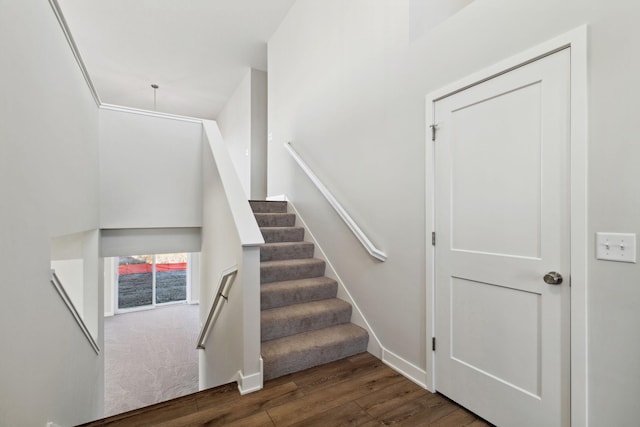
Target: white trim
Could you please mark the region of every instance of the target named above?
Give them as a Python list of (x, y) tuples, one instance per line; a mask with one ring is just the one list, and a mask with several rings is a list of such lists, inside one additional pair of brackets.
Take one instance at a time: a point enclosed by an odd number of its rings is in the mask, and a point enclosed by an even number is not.
[(309, 240), (313, 242), (316, 250), (315, 257), (324, 260), (326, 264), (326, 268), (325, 275), (337, 281), (341, 291), (353, 308), (352, 315), (352, 322), (368, 331), (370, 337), (367, 349), (368, 352), (381, 359), (383, 355), (384, 349), (379, 339), (346, 286), (317, 240), (292, 202), (285, 197), (285, 199), (288, 203), (288, 208), (291, 212), (296, 214), (296, 220), (305, 230), (305, 240)]
[(371, 256), (383, 262), (387, 260), (387, 255), (373, 244), (348, 213), (315, 174), (295, 150), (292, 146), (290, 142), (286, 142), (284, 146), (312, 182), (327, 200)]
[(571, 418), (573, 426), (589, 426), (588, 401), (589, 397), (588, 382), (588, 258), (588, 146), (588, 27), (585, 25), (566, 35), (571, 44), (571, 255)]
[(336, 280), (339, 286), (339, 292), (342, 291), (341, 297), (347, 300), (352, 306), (352, 322), (366, 330), (370, 337), (367, 349), (368, 352), (381, 360), (387, 365), (408, 379), (422, 387), (427, 389), (426, 371), (407, 361), (389, 350), (383, 345), (361, 310), (345, 284), (338, 274), (310, 229), (305, 222), (293, 203), (284, 195), (283, 200), (288, 202), (288, 208), (290, 212), (296, 214), (296, 220), (305, 230), (305, 239), (313, 242), (317, 251), (315, 257), (319, 258), (325, 261), (327, 269), (325, 275)]
[(192, 253), (188, 251), (187, 255), (187, 259), (186, 280), (186, 297), (185, 301), (187, 304), (191, 304), (191, 297), (192, 275), (192, 270), (191, 266), (192, 262)]
[(410, 362), (383, 347), (383, 350), (381, 359), (385, 364), (398, 372), (411, 381), (423, 388), (428, 389), (427, 384), (427, 372)]
[[(587, 194), (588, 118), (587, 95), (587, 53), (588, 49), (587, 26), (584, 25), (514, 56), (427, 95), (426, 100), (426, 114), (427, 126), (433, 123), (433, 105), (436, 100), (514, 69), (542, 57), (567, 47), (571, 47), (571, 180), (571, 412), (572, 426), (588, 426), (588, 374), (587, 269), (588, 265)], [(434, 277), (427, 279), (426, 289), (427, 301), (426, 307), (427, 331), (427, 344), (434, 335)], [(433, 229), (433, 184), (432, 177), (427, 176), (426, 195), (427, 206), (426, 215), (427, 233), (427, 241), (430, 241), (430, 233)], [(430, 348), (427, 352), (427, 367), (426, 384), (430, 391), (435, 391), (435, 357)], [(427, 245), (427, 264), (435, 267), (433, 246)], [(434, 160), (432, 150), (427, 150), (426, 159), (427, 170), (432, 169)]]
[(58, 2), (58, 0), (49, 0), (50, 5), (66, 38), (72, 52), (91, 94), (97, 106), (100, 107), (102, 103), (94, 85), (86, 68), (74, 39), (71, 33), (65, 18)]
[(63, 32), (75, 59), (91, 94), (98, 108), (108, 110), (168, 119), (202, 124), (204, 119), (192, 117), (171, 114), (148, 110), (103, 103), (100, 98), (86, 67), (60, 6), (58, 0), (48, 0), (56, 18)]
[(238, 371), (237, 375), (237, 379), (238, 389), (241, 395), (247, 394), (261, 390), (263, 387), (263, 360), (261, 356), (259, 359), (260, 368), (259, 372), (254, 373), (246, 376), (243, 375), (242, 371)]
[(160, 112), (141, 109), (110, 104), (102, 103), (98, 105), (100, 109), (140, 115), (174, 120), (201, 124), (203, 123), (203, 119)]

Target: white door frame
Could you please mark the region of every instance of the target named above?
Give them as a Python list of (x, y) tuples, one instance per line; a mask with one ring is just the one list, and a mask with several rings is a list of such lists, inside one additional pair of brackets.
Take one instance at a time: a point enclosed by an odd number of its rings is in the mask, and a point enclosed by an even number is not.
[[(587, 310), (587, 270), (588, 248), (587, 219), (587, 160), (588, 150), (587, 63), (587, 26), (584, 25), (431, 93), (426, 98), (427, 141), (426, 158), (427, 171), (426, 182), (426, 218), (427, 242), (431, 242), (431, 233), (434, 229), (435, 206), (434, 193), (434, 158), (430, 127), (434, 117), (434, 105), (436, 101), (565, 48), (570, 47), (571, 109), (570, 170), (571, 272), (571, 416), (571, 426), (588, 426), (588, 405)], [(435, 252), (433, 245), (427, 244), (426, 323), (427, 361), (426, 386), (431, 391), (435, 391), (435, 357), (430, 345), (435, 333)]]

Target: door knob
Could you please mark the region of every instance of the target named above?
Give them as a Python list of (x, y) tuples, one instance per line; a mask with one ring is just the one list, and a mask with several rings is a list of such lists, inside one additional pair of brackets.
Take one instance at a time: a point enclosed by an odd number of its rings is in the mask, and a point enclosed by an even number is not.
[(545, 275), (543, 279), (545, 283), (546, 283), (550, 285), (559, 285), (562, 283), (563, 279), (562, 275), (560, 273), (554, 272), (553, 271), (546, 274)]

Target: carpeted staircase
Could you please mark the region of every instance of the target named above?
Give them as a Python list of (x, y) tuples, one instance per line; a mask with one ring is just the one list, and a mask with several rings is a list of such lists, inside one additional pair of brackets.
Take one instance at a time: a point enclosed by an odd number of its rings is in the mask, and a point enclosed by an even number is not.
[(335, 280), (324, 276), (325, 264), (323, 260), (314, 258), (314, 243), (304, 241), (304, 228), (295, 226), (295, 214), (287, 213), (287, 202), (265, 201), (249, 201), (266, 242), (261, 249), (261, 322), (262, 355), (264, 364), (264, 381), (343, 358), (366, 351), (368, 342), (368, 332), (350, 322), (352, 309), (349, 303), (336, 298), (338, 285)]

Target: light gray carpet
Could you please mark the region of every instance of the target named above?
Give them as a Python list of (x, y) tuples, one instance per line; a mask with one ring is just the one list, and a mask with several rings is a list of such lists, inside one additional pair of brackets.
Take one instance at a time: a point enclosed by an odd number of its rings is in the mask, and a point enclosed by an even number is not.
[(198, 332), (198, 305), (179, 304), (148, 310), (116, 315), (105, 319), (105, 417), (171, 399), (198, 391), (198, 355), (195, 349)]
[(337, 282), (325, 276), (325, 262), (321, 259), (314, 258), (314, 243), (304, 241), (304, 228), (295, 226), (296, 218), (294, 213), (287, 213), (287, 202), (249, 201), (266, 243), (261, 248), (260, 276), (261, 280), (261, 350), (264, 366), (264, 380), (270, 379), (343, 358), (366, 351), (368, 343), (368, 332), (360, 327), (350, 323), (352, 311), (350, 303), (337, 299)]

